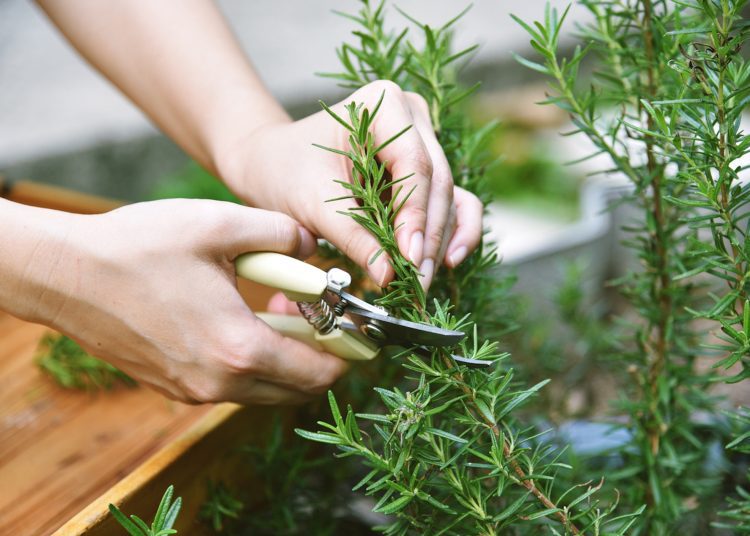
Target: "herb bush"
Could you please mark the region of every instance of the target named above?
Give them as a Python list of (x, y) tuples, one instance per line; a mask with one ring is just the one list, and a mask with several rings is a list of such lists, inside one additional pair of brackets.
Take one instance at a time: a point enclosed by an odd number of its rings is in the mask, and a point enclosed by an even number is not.
[[(344, 117), (332, 117), (350, 131), (353, 182), (345, 184), (362, 209), (348, 213), (377, 237), (393, 262), (398, 279), (377, 297), (378, 302), (406, 318), (466, 331), (470, 337), (455, 349), (435, 349), (428, 360), (407, 352), (356, 371), (337, 395), (329, 393), (330, 421), (319, 421), (318, 431), (298, 430), (299, 436), (334, 447), (336, 457), (276, 433), (268, 450), (252, 450), (252, 460), (266, 477), (272, 517), (264, 524), (253, 523), (253, 534), (337, 533), (345, 529), (336, 520), (355, 497), (347, 489), (372, 497), (374, 511), (388, 516), (378, 530), (388, 534), (702, 534), (750, 531), (750, 494), (746, 487), (750, 433), (747, 408), (734, 413), (711, 389), (714, 383), (744, 381), (750, 374), (750, 301), (747, 295), (750, 264), (748, 189), (742, 157), (750, 151), (750, 137), (743, 132), (740, 119), (750, 100), (750, 67), (741, 53), (750, 26), (743, 17), (744, 0), (578, 0), (592, 14), (592, 22), (579, 30), (583, 44), (564, 57), (558, 43), (565, 16), (548, 7), (541, 22), (516, 21), (528, 31), (538, 58), (517, 58), (522, 64), (550, 78), (551, 91), (546, 103), (566, 110), (574, 126), (569, 135), (586, 136), (593, 144), (592, 156), (605, 155), (611, 163), (601, 173), (618, 173), (631, 181), (631, 193), (624, 200), (640, 214), (627, 228), (627, 244), (641, 265), (613, 283), (628, 306), (614, 321), (587, 310), (574, 284), (560, 290), (560, 313), (572, 327), (568, 335), (586, 342), (580, 360), (593, 360), (615, 378), (620, 391), (608, 415), (594, 416), (625, 439), (606, 452), (584, 458), (538, 423), (545, 418), (544, 397), (536, 396), (546, 382), (527, 384), (528, 371), (513, 372), (511, 356), (498, 346), (516, 326), (509, 279), (497, 279), (495, 246), (485, 243), (461, 267), (441, 271), (428, 298), (421, 291), (415, 268), (397, 252), (392, 224), (396, 208), (379, 194), (403, 178), (386, 176), (368, 129), (377, 111), (351, 102)], [(352, 19), (356, 41), (337, 50), (344, 72), (330, 75), (352, 89), (377, 79), (388, 79), (424, 96), (457, 184), (491, 201), (484, 174), (489, 163), (485, 147), (494, 124), (475, 129), (465, 121), (461, 103), (473, 90), (456, 83), (456, 67), (474, 50), (451, 51), (451, 32), (457, 18), (435, 29), (409, 18), (410, 28), (394, 32), (385, 27), (383, 5), (364, 2)], [(471, 369), (451, 361), (449, 352), (494, 362), (490, 368)], [(583, 59), (594, 62), (594, 81), (577, 79)], [(376, 385), (377, 401), (362, 387)], [(340, 486), (319, 477), (329, 474)]]
[[(747, 298), (747, 187), (741, 179), (744, 168), (738, 160), (749, 150), (750, 140), (743, 132), (740, 122), (748, 101), (750, 69), (740, 53), (748, 31), (741, 12), (746, 2), (717, 1), (677, 2), (642, 0), (635, 2), (581, 2), (593, 16), (593, 23), (581, 31), (587, 45), (561, 60), (557, 43), (563, 17), (547, 7), (544, 22), (530, 25), (520, 21), (532, 37), (532, 44), (543, 60), (538, 63), (518, 58), (527, 66), (550, 77), (553, 93), (547, 101), (569, 112), (577, 134), (588, 136), (598, 154), (609, 156), (614, 171), (627, 177), (634, 187), (629, 201), (640, 209), (641, 221), (628, 228), (628, 242), (643, 266), (615, 283), (637, 313), (637, 319), (622, 323), (614, 351), (627, 375), (618, 412), (628, 416), (625, 426), (632, 439), (621, 451), (623, 467), (609, 478), (622, 492), (622, 504), (646, 503), (646, 509), (635, 524), (635, 533), (667, 534), (682, 530), (706, 534), (723, 497), (722, 472), (710, 466), (711, 445), (726, 438), (717, 399), (706, 392), (711, 383), (723, 380), (717, 370), (741, 364), (741, 369), (727, 381), (738, 382), (746, 376)], [(589, 54), (597, 55), (596, 84), (586, 87), (576, 79), (581, 61)], [(695, 361), (704, 356), (719, 356), (714, 370), (701, 370)], [(741, 523), (742, 500), (732, 499), (734, 518)], [(744, 432), (731, 446), (744, 443)]]

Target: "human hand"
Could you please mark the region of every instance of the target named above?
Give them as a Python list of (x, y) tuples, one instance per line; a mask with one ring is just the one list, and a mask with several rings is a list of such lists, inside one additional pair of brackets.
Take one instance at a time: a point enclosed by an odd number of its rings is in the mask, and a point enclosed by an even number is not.
[[(340, 150), (348, 150), (347, 131), (326, 113), (322, 111), (299, 121), (269, 123), (238, 139), (218, 162), (220, 173), (231, 189), (252, 205), (289, 214), (317, 236), (327, 239), (365, 269), (376, 283), (383, 286), (393, 278), (393, 271), (386, 257), (381, 255), (373, 264), (369, 263), (380, 247), (375, 238), (350, 218), (337, 212), (356, 206), (353, 200), (339, 201), (333, 207), (325, 201), (346, 195), (346, 190), (333, 179), (351, 180), (350, 164), (345, 157), (313, 147), (313, 143)], [(441, 262), (455, 268), (479, 244), (482, 231), (482, 204), (473, 194), (454, 186), (449, 164), (434, 134), (426, 102), (418, 94), (404, 92), (393, 82), (379, 81), (365, 86), (344, 101), (332, 107), (335, 112), (344, 115), (343, 105), (353, 101), (364, 103), (371, 111), (383, 94), (383, 102), (373, 124), (375, 143), (380, 144), (410, 124), (414, 126), (378, 154), (395, 179), (415, 174), (403, 182), (402, 196), (413, 190), (396, 219), (398, 245), (401, 252), (418, 267), (423, 276), (423, 286), (427, 288)]]
[(55, 255), (58, 260), (45, 302), (38, 305), (30, 316), (74, 337), (87, 351), (106, 360), (143, 383), (175, 399), (190, 402), (236, 401), (242, 403), (271, 404), (298, 402), (325, 390), (348, 368), (344, 361), (279, 334), (253, 315), (237, 291), (233, 259), (243, 252), (262, 250), (295, 255), (310, 255), (315, 245), (311, 235), (286, 215), (221, 202), (194, 200), (171, 200), (136, 204), (97, 216), (73, 216), (64, 245)]

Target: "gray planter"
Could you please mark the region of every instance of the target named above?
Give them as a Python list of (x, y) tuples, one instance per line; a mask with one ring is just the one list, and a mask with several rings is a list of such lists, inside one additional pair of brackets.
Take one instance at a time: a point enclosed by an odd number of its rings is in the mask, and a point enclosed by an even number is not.
[[(633, 217), (633, 208), (623, 204), (614, 204), (629, 190), (629, 183), (617, 178), (588, 180), (583, 186), (580, 193), (580, 216), (575, 222), (556, 222), (539, 215), (540, 225), (533, 225), (533, 216), (518, 217), (508, 216), (506, 206), (494, 203), (490, 208), (487, 224), (490, 230), (489, 237), (499, 244), (499, 251), (503, 260), (500, 270), (513, 269), (519, 278), (516, 288), (518, 294), (528, 297), (535, 309), (541, 310), (552, 305), (554, 296), (564, 281), (566, 265), (574, 261), (583, 267), (581, 285), (588, 300), (596, 301), (600, 298), (606, 281), (623, 273), (624, 268), (633, 264), (633, 255), (620, 245), (621, 238), (620, 226)], [(504, 242), (509, 246), (504, 249)]]

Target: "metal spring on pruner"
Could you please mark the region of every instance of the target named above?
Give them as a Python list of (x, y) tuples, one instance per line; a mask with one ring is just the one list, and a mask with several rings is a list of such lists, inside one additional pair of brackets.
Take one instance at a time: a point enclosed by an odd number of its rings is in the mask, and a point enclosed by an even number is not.
[(334, 312), (326, 301), (321, 299), (319, 302), (298, 302), (297, 305), (300, 312), (311, 325), (320, 333), (324, 335), (330, 333), (336, 326), (336, 316)]
[(334, 306), (333, 310), (335, 315), (339, 317), (343, 315), (346, 310), (346, 308), (348, 304), (347, 300), (341, 298)]

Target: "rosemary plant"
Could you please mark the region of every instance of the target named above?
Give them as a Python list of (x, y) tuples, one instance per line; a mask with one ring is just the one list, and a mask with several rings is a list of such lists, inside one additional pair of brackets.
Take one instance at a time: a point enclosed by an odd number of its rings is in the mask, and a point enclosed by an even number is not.
[(108, 505), (110, 512), (120, 525), (132, 536), (166, 536), (177, 533), (173, 526), (179, 513), (183, 500), (179, 497), (173, 501), (174, 487), (170, 485), (166, 490), (160, 502), (150, 527), (140, 517), (133, 515), (127, 517), (118, 507), (113, 504)]
[(215, 532), (222, 532), (228, 520), (234, 520), (238, 519), (244, 507), (244, 503), (237, 498), (232, 493), (223, 483), (210, 481), (208, 484), (208, 496), (206, 500), (203, 504), (199, 513), (199, 518), (204, 521), (210, 524)]
[[(347, 213), (377, 238), (394, 267), (396, 279), (381, 295), (379, 303), (404, 317), (471, 334), (456, 348), (434, 350), (428, 360), (406, 351), (394, 359), (408, 371), (408, 385), (401, 387), (376, 388), (384, 407), (377, 413), (355, 413), (351, 406), (343, 414), (333, 394), (329, 394), (333, 423), (320, 422), (321, 432), (297, 431), (305, 438), (338, 446), (342, 457), (358, 457), (371, 470), (353, 487), (377, 498), (374, 511), (393, 516), (394, 522), (382, 529), (388, 534), (496, 534), (504, 531), (535, 530), (544, 525), (554, 533), (624, 533), (633, 522), (634, 514), (609, 517), (617, 501), (598, 499), (599, 482), (561, 489), (556, 486), (556, 474), (565, 468), (551, 444), (533, 427), (524, 426), (517, 418), (520, 409), (547, 381), (525, 389), (516, 381), (506, 353), (478, 333), (498, 333), (488, 309), (499, 299), (496, 282), (489, 270), (498, 262), (493, 245), (484, 244), (461, 267), (438, 274), (436, 299), (429, 303), (420, 288), (417, 269), (400, 254), (395, 241), (393, 223), (399, 207), (381, 196), (387, 190), (401, 188), (402, 177), (390, 180), (376, 154), (384, 147), (375, 145), (369, 129), (380, 105), (371, 110), (352, 101), (344, 118), (325, 108), (349, 133), (352, 181), (340, 181), (360, 207)], [(358, 24), (359, 46), (346, 45), (338, 51), (346, 72), (337, 76), (348, 87), (356, 87), (377, 78), (390, 78), (426, 97), (438, 137), (444, 147), (458, 184), (488, 200), (482, 181), (487, 163), (481, 146), (492, 126), (472, 131), (457, 107), (475, 88), (463, 89), (455, 82), (454, 63), (472, 52), (473, 48), (451, 53), (451, 29), (457, 18), (436, 30), (416, 22), (424, 36), (424, 48), (406, 39), (406, 31), (394, 33), (385, 31), (383, 2), (374, 7), (365, 0), (358, 16), (348, 16)], [(451, 352), (494, 363), (490, 368), (479, 370), (461, 366), (451, 359)], [(489, 319), (488, 323), (480, 327), (472, 318)]]
[[(626, 323), (630, 343), (620, 352), (631, 381), (620, 409), (627, 413), (632, 442), (621, 453), (625, 466), (619, 473), (624, 506), (646, 502), (646, 511), (635, 524), (637, 534), (670, 534), (685, 529), (705, 534), (720, 490), (720, 474), (706, 470), (710, 440), (718, 435), (716, 401), (705, 393), (714, 376), (695, 368), (696, 357), (711, 351), (726, 355), (717, 365), (727, 367), (741, 361), (743, 369), (731, 379), (736, 382), (746, 376), (750, 314), (747, 310), (748, 245), (746, 241), (747, 189), (739, 177), (744, 168), (737, 160), (750, 148), (750, 139), (741, 132), (740, 118), (748, 103), (750, 69), (739, 51), (747, 36), (747, 24), (740, 15), (745, 0), (699, 0), (695, 1), (637, 0), (600, 1), (581, 0), (594, 19), (581, 33), (587, 45), (566, 58), (559, 58), (558, 41), (564, 17), (548, 6), (543, 21), (531, 25), (516, 19), (530, 34), (533, 48), (543, 57), (540, 63), (518, 58), (523, 65), (549, 76), (554, 93), (546, 101), (568, 111), (576, 129), (569, 134), (585, 134), (596, 148), (592, 156), (604, 154), (611, 158), (612, 170), (628, 178), (634, 189), (629, 201), (641, 209), (641, 223), (627, 229), (631, 236), (627, 243), (637, 254), (644, 268), (617, 281), (621, 291), (638, 313), (639, 321)], [(598, 57), (594, 85), (578, 84), (579, 66), (590, 51)], [(707, 345), (705, 319), (719, 324), (721, 343)]]

